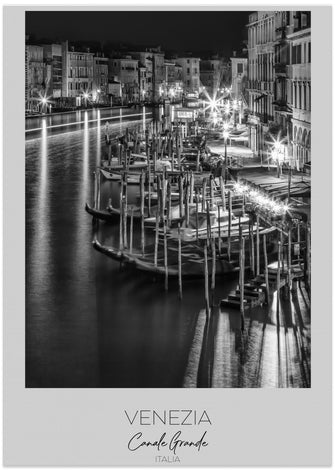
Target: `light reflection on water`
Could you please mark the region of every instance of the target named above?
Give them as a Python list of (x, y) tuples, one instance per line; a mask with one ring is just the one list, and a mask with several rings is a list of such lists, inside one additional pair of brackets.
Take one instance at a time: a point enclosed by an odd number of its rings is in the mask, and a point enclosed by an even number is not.
[[(93, 202), (93, 172), (100, 159), (108, 156), (99, 111), (93, 115), (98, 119), (95, 128), (89, 125), (90, 112), (81, 112), (77, 119), (85, 121), (81, 129), (63, 134), (54, 134), (44, 126), (39, 136), (26, 142), (26, 251), (27, 255), (26, 319), (27, 331), (26, 378), (27, 386), (38, 387), (178, 387), (182, 386), (200, 310), (204, 307), (203, 280), (183, 282), (183, 301), (178, 300), (176, 281), (169, 282), (169, 292), (165, 293), (163, 282), (148, 275), (122, 268), (116, 263), (93, 250), (91, 243), (94, 234), (91, 218), (84, 211), (85, 202)], [(246, 334), (241, 338), (238, 311), (217, 311), (213, 317), (217, 325), (213, 336), (212, 387), (261, 387), (300, 386), (308, 384), (309, 356), (309, 313), (304, 301), (305, 292), (299, 290), (295, 297), (283, 303), (279, 318), (275, 311), (276, 296), (268, 316), (264, 308), (256, 311), (246, 317)], [(118, 244), (118, 227), (99, 223), (98, 238), (112, 244)], [(217, 280), (216, 300), (223, 298), (236, 286), (238, 279), (226, 277)], [(118, 186), (102, 180), (101, 190), (102, 206), (106, 206), (109, 196), (118, 205)], [(120, 110), (120, 121), (110, 124), (114, 136), (126, 128), (145, 123), (146, 115), (129, 124)], [(130, 186), (127, 193), (130, 201), (139, 198), (136, 187)], [(134, 243), (139, 243), (139, 234), (135, 233)]]

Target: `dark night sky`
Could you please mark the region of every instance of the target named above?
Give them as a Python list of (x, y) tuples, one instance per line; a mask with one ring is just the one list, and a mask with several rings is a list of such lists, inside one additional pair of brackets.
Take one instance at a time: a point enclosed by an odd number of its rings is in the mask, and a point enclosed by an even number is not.
[(226, 56), (230, 56), (234, 50), (240, 51), (242, 39), (246, 39), (246, 27), (249, 12), (209, 11), (108, 11), (35, 11), (26, 13), (26, 34), (32, 34), (37, 38), (48, 38), (54, 40), (85, 41), (93, 41), (142, 45), (151, 46), (161, 45), (163, 50), (200, 52), (209, 51), (217, 52)]

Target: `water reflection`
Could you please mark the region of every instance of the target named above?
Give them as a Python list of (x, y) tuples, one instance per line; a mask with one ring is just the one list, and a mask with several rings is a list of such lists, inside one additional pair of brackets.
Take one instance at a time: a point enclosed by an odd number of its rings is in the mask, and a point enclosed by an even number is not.
[(50, 225), (49, 212), (50, 208), (49, 193), (49, 186), (48, 163), (49, 159), (48, 150), (48, 133), (46, 120), (43, 120), (41, 138), (37, 145), (38, 151), (40, 155), (39, 161), (35, 163), (35, 171), (40, 175), (37, 179), (35, 188), (37, 199), (34, 198), (34, 205), (33, 210), (30, 216), (35, 217), (34, 231), (31, 237), (32, 251), (31, 263), (35, 266), (33, 273), (36, 285), (41, 289), (48, 289), (47, 280), (48, 282), (47, 272), (50, 260)]
[(98, 168), (101, 164), (101, 122), (100, 109), (98, 109), (97, 112), (97, 134), (96, 153), (96, 165)]

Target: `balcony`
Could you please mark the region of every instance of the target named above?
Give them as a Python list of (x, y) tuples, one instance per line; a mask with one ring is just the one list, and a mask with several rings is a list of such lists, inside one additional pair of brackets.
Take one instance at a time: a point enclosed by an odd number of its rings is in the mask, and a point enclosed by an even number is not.
[(290, 108), (286, 100), (284, 99), (279, 99), (273, 102), (273, 103), (275, 111), (280, 112), (282, 112), (286, 114), (292, 114), (292, 108)]
[(254, 115), (259, 118), (260, 122), (264, 124), (266, 124), (272, 121), (273, 120), (273, 116), (269, 115), (265, 113), (258, 112), (254, 112)]
[(275, 73), (280, 74), (286, 74), (286, 64), (284, 63), (277, 63), (273, 65), (275, 66), (274, 67)]

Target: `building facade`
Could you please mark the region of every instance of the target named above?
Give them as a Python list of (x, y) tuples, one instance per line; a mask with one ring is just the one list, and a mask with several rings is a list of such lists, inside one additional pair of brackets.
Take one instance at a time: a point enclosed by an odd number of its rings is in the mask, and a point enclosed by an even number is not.
[[(159, 102), (162, 98), (164, 94), (165, 84), (165, 56), (158, 46), (157, 48), (151, 48), (141, 51), (130, 52), (131, 56), (139, 61), (141, 67), (145, 67), (146, 69), (145, 74), (146, 78), (145, 82), (143, 81), (146, 100), (150, 101)], [(142, 68), (142, 79), (144, 72)]]
[(140, 94), (141, 100), (146, 101), (153, 101), (153, 57), (151, 52), (147, 51), (137, 51), (130, 53), (133, 58), (138, 60), (139, 64), (139, 74)]
[(113, 58), (109, 59), (108, 67), (109, 69), (109, 78), (112, 79), (112, 78), (117, 79), (117, 81), (121, 83), (122, 91), (122, 101), (125, 103), (136, 102), (140, 101), (139, 73), (139, 63), (138, 59), (135, 59), (128, 55), (122, 58)]
[(163, 97), (169, 99), (173, 102), (180, 101), (182, 100), (183, 89), (182, 74), (182, 68), (173, 61), (169, 61), (165, 60), (164, 63), (165, 74), (163, 86)]
[(93, 85), (94, 63), (94, 54), (87, 49), (85, 52), (79, 51), (75, 51), (72, 46), (70, 51), (67, 40), (62, 46), (63, 55), (62, 72), (62, 97), (73, 98), (75, 105), (80, 106), (84, 101), (86, 104), (93, 99)]
[(42, 46), (34, 45), (25, 45), (25, 72), (26, 76), (25, 85), (26, 110), (33, 111), (38, 111), (41, 96), (46, 95), (48, 84), (50, 80), (50, 68), (47, 68), (46, 63), (44, 60), (44, 52)]
[(291, 11), (287, 13), (287, 30), (286, 34), (288, 45), (290, 61), (287, 67), (287, 93), (289, 106), (292, 108), (291, 131), (292, 153), (296, 166), (300, 169), (304, 163), (311, 161), (311, 11)]
[(222, 60), (218, 59), (209, 59), (205, 60), (200, 60), (200, 78), (201, 86), (205, 87), (210, 97), (213, 97), (217, 95), (219, 89), (220, 89), (223, 76), (223, 64)]
[(108, 58), (104, 57), (103, 53), (96, 53), (93, 59), (93, 84), (92, 97), (93, 101), (99, 104), (106, 104), (109, 102), (108, 91)]
[(244, 94), (245, 82), (248, 72), (248, 58), (243, 58), (233, 57), (230, 59), (231, 63), (231, 94), (234, 99), (240, 99), (243, 94)]
[(248, 32), (248, 81), (247, 88), (249, 99), (249, 104), (250, 114), (248, 118), (250, 146), (253, 151), (262, 157), (268, 157), (268, 149), (266, 143), (266, 137), (269, 131), (271, 124), (274, 120), (274, 107), (273, 103), (274, 99), (274, 43), (276, 39), (275, 32), (275, 11), (258, 11), (249, 15)]
[(53, 98), (60, 98), (62, 95), (62, 69), (63, 65), (62, 56), (62, 48), (61, 44), (48, 44), (43, 46), (44, 59), (46, 63), (50, 68), (50, 81), (48, 82), (47, 95)]
[(311, 41), (310, 12), (300, 11), (253, 12), (249, 17), (248, 32), (248, 86), (250, 115), (248, 120), (250, 131), (250, 146), (255, 153), (269, 157), (274, 140), (279, 139), (286, 160), (300, 170), (305, 162), (311, 161)]
[(181, 66), (182, 70), (182, 79), (184, 86), (184, 92), (199, 93), (200, 85), (200, 58), (188, 57), (183, 58), (177, 58), (176, 63)]

